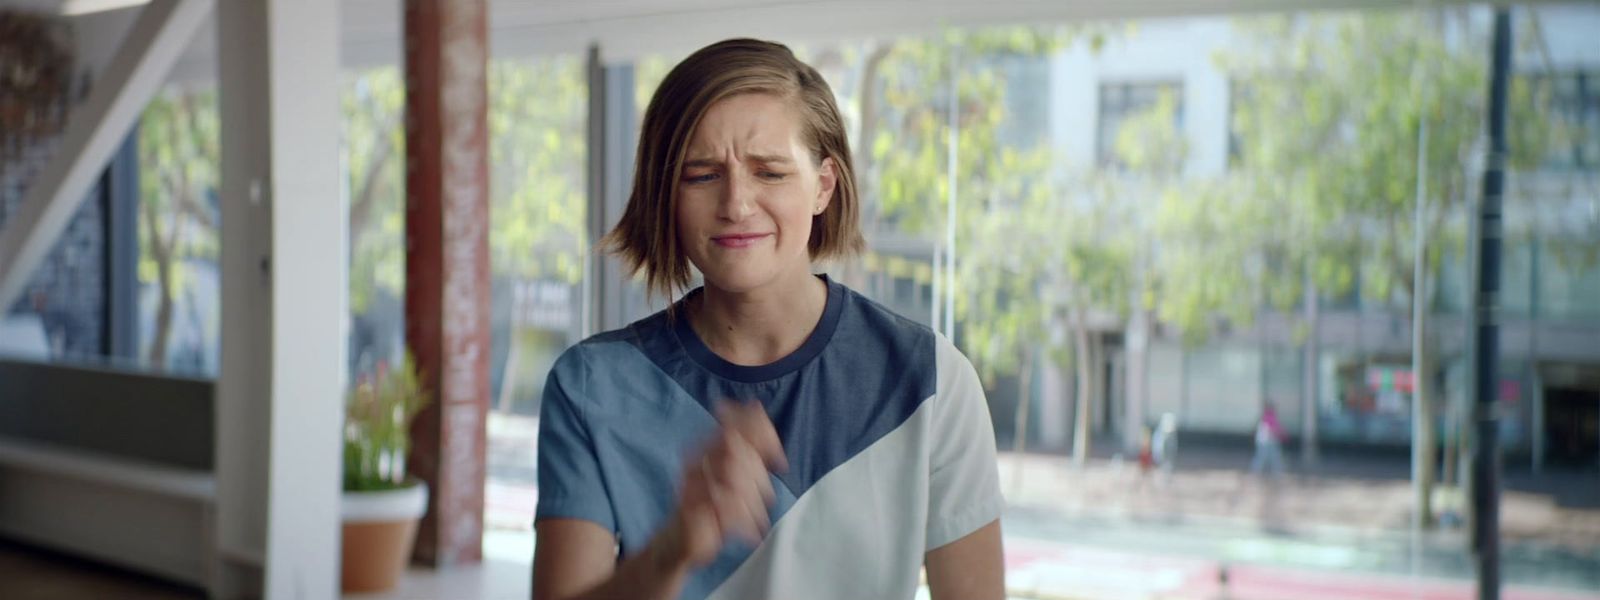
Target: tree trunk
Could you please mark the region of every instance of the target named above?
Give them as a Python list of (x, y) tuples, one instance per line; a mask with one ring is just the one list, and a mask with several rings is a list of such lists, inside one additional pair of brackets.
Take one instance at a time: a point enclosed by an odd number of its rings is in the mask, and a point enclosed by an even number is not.
[(1024, 354), (1019, 371), (1019, 394), (1014, 417), (1015, 434), (1014, 435), (1012, 489), (1012, 495), (1020, 495), (1023, 484), (1025, 463), (1023, 454), (1025, 450), (1031, 400), (1031, 380), (1033, 372), (1034, 351), (1029, 348)]
[(1026, 351), (1019, 369), (1019, 394), (1014, 417), (1015, 434), (1014, 441), (1014, 452), (1020, 454), (1025, 451), (1028, 424), (1031, 405), (1031, 380), (1033, 372), (1033, 363), (1034, 353), (1031, 349)]
[(391, 139), (390, 129), (395, 125), (387, 124), (379, 127), (378, 140), (374, 153), (362, 175), (351, 204), (350, 215), (350, 238), (347, 244), (353, 249), (367, 232), (374, 206), (378, 200), (378, 190), (381, 186), (380, 179), (383, 167), (395, 149)]
[(1413, 458), (1416, 462), (1415, 504), (1421, 526), (1426, 529), (1432, 527), (1434, 520), (1432, 497), (1435, 479), (1437, 457), (1432, 382), (1431, 373), (1433, 369), (1432, 344), (1428, 343), (1428, 317), (1423, 310), (1417, 330), (1422, 334), (1422, 341), (1417, 345), (1420, 350), (1415, 371), (1413, 375), (1414, 397), (1417, 407), (1414, 428), (1414, 441)]
[[(1106, 370), (1107, 364), (1104, 340), (1100, 336), (1090, 335), (1091, 356), (1090, 369), (1091, 377), (1090, 430), (1092, 435), (1106, 432), (1106, 428), (1100, 425), (1109, 425), (1111, 405), (1109, 384)], [(1103, 408), (1106, 412), (1102, 413), (1098, 408)]]
[(1147, 419), (1147, 377), (1150, 348), (1148, 321), (1142, 307), (1135, 303), (1133, 318), (1130, 322), (1128, 342), (1125, 346), (1125, 368), (1122, 373), (1124, 405), (1122, 431), (1122, 445), (1124, 451), (1137, 455), (1141, 447)]
[(521, 325), (516, 315), (521, 313), (521, 307), (517, 307), (512, 319), (509, 333), (510, 337), (505, 365), (502, 371), (497, 409), (500, 414), (511, 415), (515, 398), (513, 393), (520, 359), (520, 339)]
[(1320, 294), (1312, 274), (1308, 260), (1303, 304), (1308, 330), (1308, 334), (1302, 349), (1301, 430), (1301, 462), (1308, 470), (1315, 467), (1319, 461), (1318, 442), (1318, 423), (1319, 409), (1317, 399), (1320, 392), (1319, 376), (1320, 372)]
[(1443, 471), (1437, 482), (1447, 486), (1456, 486), (1458, 481), (1457, 470), (1457, 464), (1461, 442), (1463, 438), (1460, 425), (1460, 416), (1455, 407), (1447, 403), (1444, 409), (1446, 414), (1445, 425), (1446, 433), (1449, 437), (1444, 441), (1444, 455), (1442, 463)]
[(1093, 364), (1094, 358), (1085, 316), (1081, 308), (1074, 310), (1073, 326), (1074, 346), (1074, 362), (1076, 366), (1076, 384), (1075, 403), (1076, 409), (1073, 456), (1074, 465), (1081, 466), (1086, 462), (1090, 437), (1093, 396), (1092, 390)]
[(164, 368), (174, 309), (174, 303), (171, 291), (170, 261), (158, 261), (157, 269), (158, 273), (159, 301), (155, 321), (155, 328), (153, 340), (149, 352), (148, 361), (151, 368), (159, 369)]
[(143, 205), (146, 230), (152, 256), (156, 264), (158, 292), (159, 299), (151, 345), (147, 357), (150, 367), (158, 369), (164, 368), (174, 309), (172, 289), (172, 249), (167, 246), (156, 222), (156, 215), (152, 204), (147, 203)]
[[(864, 197), (877, 197), (878, 177), (873, 171), (874, 167), (873, 145), (881, 118), (877, 90), (877, 83), (882, 65), (893, 49), (893, 43), (882, 43), (874, 48), (867, 58), (863, 67), (860, 92), (858, 96), (858, 112), (861, 116), (859, 132), (856, 139), (857, 150), (854, 156), (856, 179)], [(865, 230), (869, 232), (876, 230), (877, 211), (865, 211), (863, 225)]]

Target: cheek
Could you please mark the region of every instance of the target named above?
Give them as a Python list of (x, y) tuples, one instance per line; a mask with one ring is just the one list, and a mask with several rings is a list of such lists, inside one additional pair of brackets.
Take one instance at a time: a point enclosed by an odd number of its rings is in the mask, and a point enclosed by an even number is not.
[(682, 234), (692, 233), (705, 227), (706, 219), (715, 217), (709, 213), (713, 210), (707, 207), (711, 205), (707, 200), (692, 193), (680, 193), (676, 201), (675, 215), (677, 222), (677, 230)]
[(679, 250), (687, 257), (692, 258), (699, 256), (703, 249), (699, 245), (701, 226), (697, 221), (695, 213), (682, 203), (680, 198), (679, 208), (675, 212), (675, 224), (673, 228)]
[(807, 196), (793, 201), (787, 205), (781, 218), (783, 223), (788, 244), (802, 247), (806, 246), (810, 236), (814, 220), (813, 201)]

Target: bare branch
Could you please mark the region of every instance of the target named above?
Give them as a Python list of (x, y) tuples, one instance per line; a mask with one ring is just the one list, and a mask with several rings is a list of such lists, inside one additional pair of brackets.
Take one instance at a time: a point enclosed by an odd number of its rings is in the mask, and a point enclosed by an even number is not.
[(383, 167), (388, 161), (394, 150), (391, 131), (398, 123), (398, 117), (387, 120), (379, 129), (378, 144), (363, 173), (351, 208), (350, 221), (351, 239), (350, 243), (353, 247), (365, 232), (378, 195), (379, 181)]

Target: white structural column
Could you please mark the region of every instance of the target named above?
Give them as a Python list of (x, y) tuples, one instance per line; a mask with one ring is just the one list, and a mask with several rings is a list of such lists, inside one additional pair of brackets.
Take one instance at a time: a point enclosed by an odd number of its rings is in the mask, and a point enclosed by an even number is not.
[(10, 307), (67, 225), (107, 163), (162, 82), (212, 7), (212, 0), (155, 0), (143, 9), (118, 52), (95, 83), (85, 101), (72, 110), (59, 150), (27, 191), (16, 214), (0, 232), (0, 307)]
[(222, 360), (216, 411), (217, 519), (217, 560), (212, 579), (212, 597), (331, 598), (338, 596), (341, 442), (346, 356), (347, 275), (346, 270), (347, 201), (339, 186), (338, 3), (321, 0), (228, 0), (217, 3), (222, 164)]

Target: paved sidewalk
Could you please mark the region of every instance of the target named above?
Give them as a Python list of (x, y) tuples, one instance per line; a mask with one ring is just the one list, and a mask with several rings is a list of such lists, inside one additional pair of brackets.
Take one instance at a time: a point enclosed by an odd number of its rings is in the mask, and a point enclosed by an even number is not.
[[(1248, 474), (1248, 454), (1241, 454), (1235, 468), (1218, 468), (1215, 451), (1197, 466), (1186, 468), (1181, 464), (1167, 480), (1158, 470), (1143, 475), (1136, 463), (1103, 458), (1089, 459), (1082, 468), (1074, 466), (1070, 458), (1046, 455), (1001, 453), (1000, 466), (1003, 491), (1011, 504), (1068, 513), (1152, 519), (1177, 516), (1224, 521), (1269, 532), (1290, 533), (1340, 531), (1405, 533), (1411, 529), (1412, 495), (1410, 481), (1350, 474), (1322, 476), (1287, 475), (1277, 481)], [(1506, 543), (1535, 543), (1577, 552), (1600, 550), (1600, 491), (1596, 491), (1595, 506), (1564, 506), (1554, 494), (1508, 490), (1502, 491), (1502, 540)], [(1452, 510), (1464, 516), (1464, 500), (1458, 489), (1436, 489), (1435, 511)], [(1577, 474), (1567, 487), (1595, 487), (1596, 474)], [(1444, 527), (1440, 535), (1447, 535), (1452, 528)]]
[[(1225, 563), (1213, 560), (1117, 551), (1007, 536), (1006, 543), (1008, 597), (1048, 600), (1458, 600), (1475, 596), (1471, 581)], [(1511, 584), (1502, 590), (1506, 600), (1600, 600), (1600, 592), (1559, 590)]]
[[(1471, 595), (1457, 587), (1471, 583), (1476, 571), (1464, 527), (1443, 527), (1414, 536), (1410, 521), (1410, 482), (1390, 477), (1361, 477), (1347, 472), (1337, 476), (1289, 476), (1277, 481), (1259, 479), (1223, 461), (1176, 471), (1167, 480), (1157, 472), (1142, 475), (1135, 464), (1095, 458), (1080, 468), (1064, 457), (1002, 453), (999, 463), (1003, 488), (1009, 503), (1005, 524), (1009, 542), (1012, 536), (1134, 554), (1210, 561), (1214, 573), (1224, 563), (1254, 569), (1300, 569), (1344, 578), (1397, 577), (1409, 582), (1435, 578), (1465, 598)], [(1583, 597), (1600, 597), (1600, 507), (1564, 506), (1553, 495), (1513, 491), (1504, 493), (1501, 566), (1508, 589), (1558, 588)]]

